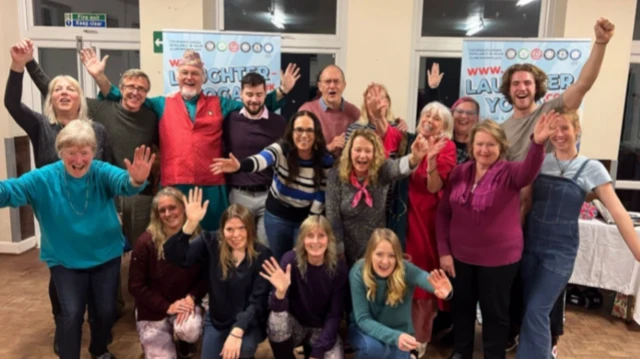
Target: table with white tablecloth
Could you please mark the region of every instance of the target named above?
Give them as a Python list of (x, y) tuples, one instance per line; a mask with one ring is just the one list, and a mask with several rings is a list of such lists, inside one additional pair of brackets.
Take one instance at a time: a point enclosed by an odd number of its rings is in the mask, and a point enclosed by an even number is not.
[[(580, 244), (573, 273), (569, 283), (609, 290), (635, 297), (635, 306), (638, 310), (634, 311), (633, 320), (640, 324), (640, 266), (622, 238), (616, 226), (607, 224), (599, 220), (579, 220)], [(636, 227), (636, 231), (640, 236), (640, 228)]]

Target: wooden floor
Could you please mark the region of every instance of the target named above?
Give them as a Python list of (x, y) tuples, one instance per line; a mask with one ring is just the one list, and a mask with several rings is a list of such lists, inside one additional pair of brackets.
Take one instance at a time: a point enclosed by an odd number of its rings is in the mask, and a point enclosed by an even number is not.
[[(52, 341), (54, 329), (47, 291), (49, 272), (45, 265), (38, 260), (38, 250), (32, 250), (20, 256), (0, 255), (0, 359), (37, 359), (56, 358), (52, 350)], [(635, 325), (627, 325), (622, 321), (597, 312), (590, 312), (572, 309), (567, 313), (566, 332), (561, 341), (558, 358), (640, 358), (640, 329)], [(114, 327), (114, 341), (109, 350), (120, 359), (139, 359), (141, 352), (133, 318), (131, 297), (125, 294), (127, 303), (124, 317)], [(451, 351), (429, 346), (426, 358), (447, 358)], [(89, 358), (87, 350), (89, 334), (88, 328), (85, 323), (83, 341), (82, 358)], [(262, 343), (256, 358), (272, 358), (268, 344)], [(481, 359), (479, 332), (476, 341), (476, 357)], [(124, 279), (128, 270), (128, 263), (125, 259), (123, 263)], [(509, 358), (515, 357), (510, 353)]]

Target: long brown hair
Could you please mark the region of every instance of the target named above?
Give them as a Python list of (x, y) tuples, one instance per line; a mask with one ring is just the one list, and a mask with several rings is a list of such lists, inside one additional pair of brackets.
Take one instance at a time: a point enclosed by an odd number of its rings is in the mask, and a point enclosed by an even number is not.
[(326, 142), (322, 130), (321, 124), (316, 115), (309, 111), (298, 111), (290, 118), (284, 135), (280, 142), (284, 153), (287, 157), (288, 175), (285, 179), (285, 184), (290, 185), (295, 181), (298, 176), (300, 170), (299, 165), (299, 157), (297, 148), (293, 139), (296, 120), (301, 117), (308, 117), (312, 119), (314, 126), (314, 142), (312, 152), (312, 164), (314, 171), (314, 176), (313, 181), (316, 188), (320, 187), (324, 178), (324, 170), (323, 159), (326, 152)]
[[(168, 197), (173, 199), (179, 207), (183, 208), (183, 225), (186, 220), (186, 215), (184, 211), (183, 194), (177, 189), (173, 187), (164, 187), (152, 198), (150, 220), (147, 230), (151, 235), (154, 244), (158, 253), (158, 259), (164, 259), (164, 244), (168, 239), (167, 234), (164, 229), (164, 225), (162, 221), (158, 210), (159, 202), (162, 197)], [(194, 238), (200, 233), (200, 226), (199, 224), (191, 237)]]
[(230, 272), (234, 270), (236, 266), (232, 248), (228, 244), (224, 235), (224, 228), (227, 222), (233, 218), (238, 218), (244, 225), (247, 233), (246, 252), (246, 257), (250, 264), (258, 257), (259, 253), (255, 248), (256, 238), (256, 231), (254, 219), (250, 211), (242, 205), (236, 204), (232, 204), (222, 213), (219, 232), (218, 241), (220, 256), (220, 264), (222, 271), (222, 279), (224, 280), (228, 278)]
[(547, 92), (547, 83), (548, 77), (544, 71), (535, 65), (528, 63), (523, 63), (521, 64), (515, 64), (510, 66), (503, 74), (500, 87), (500, 91), (510, 104), (513, 104), (513, 100), (510, 95), (511, 80), (514, 73), (522, 71), (531, 73), (534, 79), (536, 91), (534, 97), (536, 102), (542, 98)]

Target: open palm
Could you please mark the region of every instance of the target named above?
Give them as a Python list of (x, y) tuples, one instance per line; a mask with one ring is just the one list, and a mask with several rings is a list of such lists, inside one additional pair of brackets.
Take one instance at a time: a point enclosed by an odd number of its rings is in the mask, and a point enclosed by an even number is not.
[(301, 76), (300, 74), (300, 70), (296, 64), (289, 63), (285, 71), (283, 73), (281, 70), (281, 84), (284, 90), (287, 94), (292, 90), (295, 85), (297, 81)]
[(438, 298), (442, 299), (446, 299), (452, 291), (452, 285), (451, 283), (442, 269), (436, 269), (430, 273), (427, 279), (434, 289), (434, 293)]
[(110, 55), (106, 55), (101, 61), (94, 52), (93, 48), (87, 48), (80, 51), (81, 59), (85, 67), (89, 73), (94, 78), (105, 73), (106, 63)]
[(224, 173), (233, 173), (237, 172), (240, 168), (240, 163), (236, 157), (230, 152), (228, 159), (222, 158), (217, 158), (213, 159), (213, 163), (210, 165), (210, 169), (213, 174), (218, 175)]
[(259, 274), (271, 283), (277, 291), (281, 293), (285, 293), (289, 287), (291, 283), (291, 264), (287, 265), (286, 270), (287, 271), (283, 271), (275, 258), (273, 256), (268, 260), (264, 261), (262, 266), (264, 271)]
[(24, 65), (33, 59), (33, 43), (28, 38), (17, 43), (10, 48), (10, 52), (12, 60), (16, 63)]
[(541, 144), (545, 142), (556, 130), (558, 126), (558, 122), (563, 116), (554, 111), (550, 111), (550, 112), (543, 114), (538, 121), (534, 129), (534, 139), (536, 143)]
[(155, 160), (155, 154), (151, 154), (151, 148), (143, 145), (135, 149), (133, 162), (131, 162), (127, 159), (124, 160), (126, 168), (129, 173), (130, 177), (134, 180), (135, 183), (142, 183), (148, 178), (153, 164)]
[(189, 190), (188, 197), (183, 196), (183, 201), (185, 208), (186, 216), (188, 221), (195, 224), (199, 223), (204, 217), (206, 215), (209, 202), (208, 200), (202, 203), (202, 188), (196, 187)]

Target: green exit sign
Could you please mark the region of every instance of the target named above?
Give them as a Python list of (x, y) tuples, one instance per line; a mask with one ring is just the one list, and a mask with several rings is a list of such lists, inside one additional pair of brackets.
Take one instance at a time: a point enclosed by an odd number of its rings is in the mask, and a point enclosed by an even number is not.
[(78, 27), (101, 28), (107, 28), (107, 18), (106, 14), (84, 13), (65, 13), (65, 27)]
[(163, 32), (161, 31), (153, 31), (153, 45), (154, 53), (162, 53), (163, 51)]

